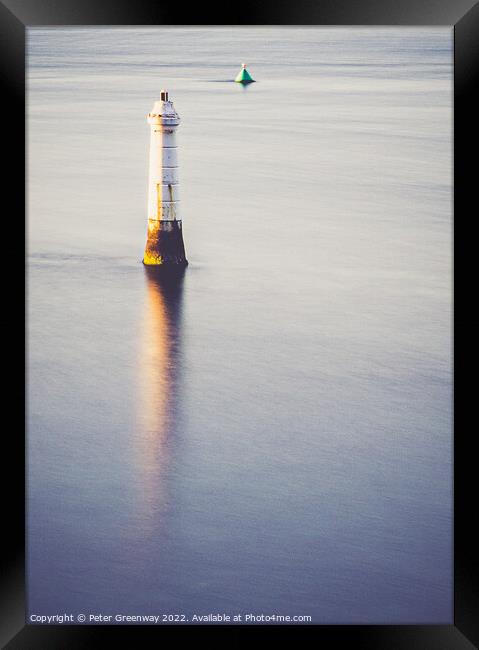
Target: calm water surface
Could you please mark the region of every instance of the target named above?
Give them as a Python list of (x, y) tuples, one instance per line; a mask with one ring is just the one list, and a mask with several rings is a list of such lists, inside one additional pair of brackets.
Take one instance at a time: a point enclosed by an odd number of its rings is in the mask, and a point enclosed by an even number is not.
[[(313, 623), (448, 623), (452, 622), (451, 209), (452, 30), (448, 29), (232, 28), (30, 29), (28, 35), (28, 613), (187, 614), (217, 612), (311, 615)], [(141, 260), (145, 241), (149, 129), (145, 118), (161, 88), (167, 88), (183, 121), (178, 134), (185, 244), (190, 265), (180, 286), (166, 288), (145, 273)], [(258, 83), (245, 88), (231, 82), (244, 60)]]

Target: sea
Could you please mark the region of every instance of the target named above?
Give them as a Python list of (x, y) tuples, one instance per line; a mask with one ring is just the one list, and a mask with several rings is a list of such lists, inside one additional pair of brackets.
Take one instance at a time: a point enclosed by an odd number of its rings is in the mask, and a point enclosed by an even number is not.
[[(148, 27), (27, 28), (27, 581), (29, 622), (46, 622), (40, 617), (69, 614), (77, 621), (122, 624), (127, 616), (159, 616), (159, 624), (193, 624), (195, 616), (227, 615), (244, 624), (451, 624), (453, 619), (452, 398), (452, 200), (453, 33), (450, 27)], [(149, 127), (145, 117), (165, 88), (182, 120), (178, 132), (182, 230), (189, 264), (183, 278), (168, 284), (141, 264), (146, 239)], [(255, 82), (246, 86), (232, 82), (244, 62)]]

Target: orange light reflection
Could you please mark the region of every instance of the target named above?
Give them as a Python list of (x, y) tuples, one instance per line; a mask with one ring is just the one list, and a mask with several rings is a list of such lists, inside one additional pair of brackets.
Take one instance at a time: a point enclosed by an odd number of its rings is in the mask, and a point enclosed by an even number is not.
[[(145, 516), (149, 519), (152, 526), (158, 523), (157, 514), (167, 508), (168, 502), (166, 476), (174, 442), (177, 409), (176, 396), (178, 376), (178, 367), (181, 352), (180, 339), (180, 327), (182, 288), (182, 278), (166, 281), (160, 278), (156, 269), (145, 268), (147, 293), (145, 307), (142, 315), (143, 327), (139, 365), (140, 369), (138, 427), (136, 450), (139, 456), (139, 468), (142, 474), (137, 479), (143, 490), (141, 496)], [(142, 521), (143, 528), (147, 522)]]

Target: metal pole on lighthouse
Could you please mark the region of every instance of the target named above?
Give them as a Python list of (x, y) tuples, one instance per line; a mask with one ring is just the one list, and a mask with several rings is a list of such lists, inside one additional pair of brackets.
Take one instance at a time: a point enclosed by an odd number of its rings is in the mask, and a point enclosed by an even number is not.
[(182, 233), (182, 221), (180, 216), (176, 132), (180, 119), (166, 90), (160, 90), (160, 100), (155, 102), (152, 110), (146, 117), (151, 129), (150, 144), (148, 202), (148, 231), (143, 263), (148, 266), (153, 266), (172, 271), (186, 267), (187, 263)]

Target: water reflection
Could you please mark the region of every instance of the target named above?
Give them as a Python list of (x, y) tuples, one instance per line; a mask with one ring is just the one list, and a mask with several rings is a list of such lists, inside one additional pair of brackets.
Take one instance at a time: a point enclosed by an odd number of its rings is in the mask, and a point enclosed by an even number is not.
[(145, 269), (146, 287), (146, 298), (142, 320), (143, 326), (139, 364), (140, 370), (140, 392), (138, 422), (139, 426), (137, 448), (140, 455), (139, 463), (141, 474), (142, 498), (149, 517), (159, 510), (165, 509), (168, 503), (165, 480), (173, 446), (179, 415), (179, 373), (181, 362), (181, 315), (183, 284), (183, 276), (165, 279), (159, 276), (157, 269)]

